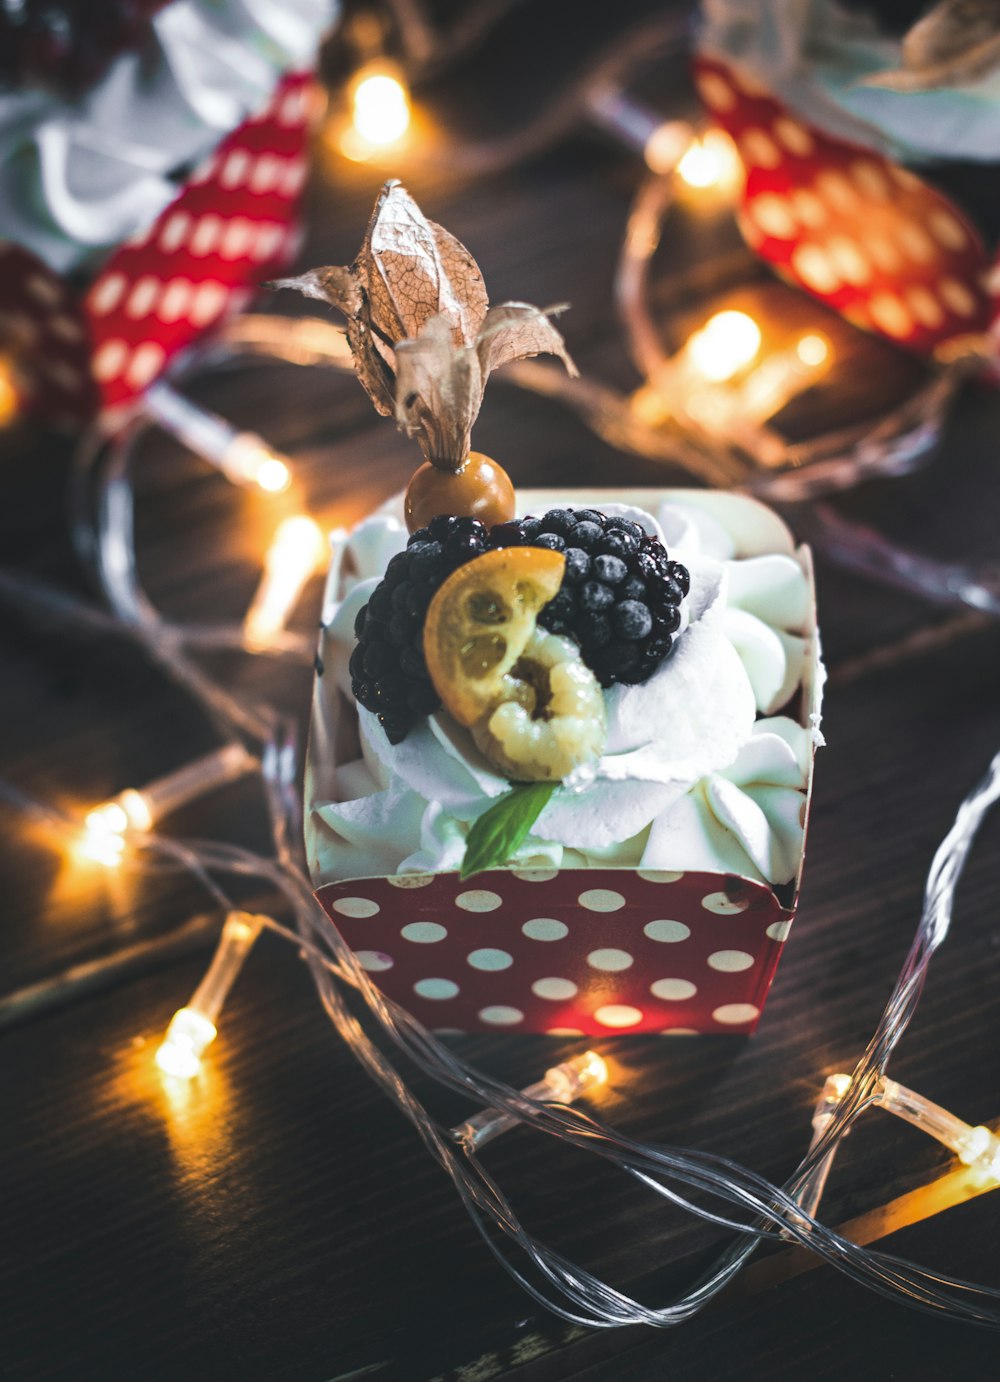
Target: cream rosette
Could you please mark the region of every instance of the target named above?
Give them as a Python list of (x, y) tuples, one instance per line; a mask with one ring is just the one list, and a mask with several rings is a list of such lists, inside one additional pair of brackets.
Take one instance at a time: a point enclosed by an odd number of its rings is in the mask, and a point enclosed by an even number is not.
[[(638, 506), (615, 504), (599, 492), (575, 496), (573, 502), (635, 517), (689, 568), (692, 581), (674, 651), (645, 684), (606, 691), (607, 741), (592, 778), (576, 790), (568, 785), (556, 792), (511, 862), (521, 867), (628, 866), (668, 870), (703, 868), (779, 884), (795, 879), (801, 862), (805, 802), (814, 742), (818, 741), (818, 661), (808, 563), (774, 515), (755, 502), (735, 496), (648, 492)], [(470, 824), (511, 786), (478, 753), (469, 734), (443, 712), (431, 716), (398, 745), (391, 745), (374, 715), (359, 707), (355, 756), (330, 772), (332, 762), (351, 741), (337, 711), (350, 699), (349, 657), (354, 644), (354, 622), (393, 554), (405, 546), (407, 530), (391, 507), (371, 517), (335, 546), (321, 654), (326, 674), (318, 679), (310, 773), (307, 842), (315, 880), (458, 869)], [(566, 501), (565, 496), (544, 493), (522, 497), (534, 513)], [(806, 682), (801, 721), (776, 715)]]

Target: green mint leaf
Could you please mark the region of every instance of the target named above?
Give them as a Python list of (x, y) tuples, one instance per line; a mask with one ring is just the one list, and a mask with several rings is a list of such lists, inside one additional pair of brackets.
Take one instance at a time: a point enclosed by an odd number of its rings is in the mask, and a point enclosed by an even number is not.
[(465, 853), (459, 876), (465, 879), (477, 873), (506, 864), (527, 836), (535, 822), (559, 784), (555, 782), (540, 782), (514, 788), (499, 799), (474, 822), (467, 837)]

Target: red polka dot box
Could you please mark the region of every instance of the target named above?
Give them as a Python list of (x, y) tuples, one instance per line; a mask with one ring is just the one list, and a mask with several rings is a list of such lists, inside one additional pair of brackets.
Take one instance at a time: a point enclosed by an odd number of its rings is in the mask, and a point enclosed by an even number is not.
[[(524, 866), (490, 870), (462, 880), (455, 871), (344, 878), (353, 855), (342, 855), (338, 881), (324, 881), (316, 820), (325, 802), (338, 794), (338, 770), (358, 753), (356, 710), (332, 675), (329, 640), (316, 682), (306, 786), (306, 842), (317, 899), (382, 991), (435, 1031), (501, 1030), (550, 1034), (685, 1033), (748, 1034), (757, 1024), (795, 914), (812, 778), (812, 744), (818, 741), (818, 696), (820, 681), (811, 567), (806, 549), (797, 550), (777, 516), (750, 499), (719, 493), (650, 490), (623, 494), (600, 490), (573, 495), (572, 503), (599, 507), (613, 498), (655, 513), (664, 500), (680, 503), (712, 525), (740, 530), (732, 557), (756, 572), (792, 555), (807, 575), (801, 680), (780, 712), (808, 745), (802, 790), (794, 798), (797, 846), (794, 878), (780, 886), (732, 871), (706, 870), (703, 854), (688, 868), (542, 867), (532, 858)], [(524, 491), (519, 497), (520, 511), (539, 513), (568, 500), (563, 492)], [(344, 594), (343, 577), (331, 569), (325, 624)]]

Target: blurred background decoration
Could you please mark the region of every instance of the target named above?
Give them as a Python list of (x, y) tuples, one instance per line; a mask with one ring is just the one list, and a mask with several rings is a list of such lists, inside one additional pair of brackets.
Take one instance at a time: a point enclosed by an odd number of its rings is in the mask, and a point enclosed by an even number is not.
[[(905, 1290), (942, 1314), (996, 1324), (996, 1300), (941, 1277), (861, 1251), (812, 1221), (837, 1144), (861, 1111), (876, 1105), (910, 1116), (996, 1180), (996, 1144), (885, 1078), (885, 1066), (913, 1013), (931, 956), (948, 931), (954, 887), (981, 816), (1000, 793), (1000, 765), (970, 798), (936, 860), (916, 940), (872, 1044), (852, 1076), (820, 1097), (812, 1149), (782, 1189), (736, 1168), (617, 1139), (478, 1074), (384, 1001), (340, 940), (319, 928), (298, 842), (300, 723), (264, 696), (225, 686), (201, 666), (206, 651), (269, 656), (306, 669), (312, 640), (287, 628), (299, 598), (323, 562), (322, 529), (302, 507), (292, 462), (263, 437), (237, 427), (179, 391), (189, 380), (254, 358), (353, 369), (340, 331), (326, 320), (244, 311), (256, 289), (294, 260), (310, 150), (321, 178), (334, 158), (376, 177), (434, 167), (459, 179), (494, 177), (574, 133), (615, 140), (636, 154), (634, 196), (615, 277), (623, 341), (637, 372), (632, 389), (527, 360), (505, 371), (511, 384), (567, 405), (607, 442), (710, 484), (744, 487), (795, 508), (793, 527), (845, 565), (940, 600), (1000, 613), (999, 575), (914, 555), (815, 500), (873, 475), (899, 474), (936, 453), (952, 399), (968, 380), (989, 388), (997, 371), (996, 180), (970, 177), (994, 158), (1000, 99), (990, 6), (969, 50), (952, 35), (953, 0), (903, 39), (918, 6), (895, 5), (896, 33), (880, 28), (880, 6), (710, 0), (700, 9), (654, 3), (607, 15), (604, 32), (567, 23), (564, 52), (531, 52), (529, 7), (512, 0), (433, 6), (413, 0), (336, 4), (334, 0), (25, 1), (0, 10), (0, 425), (60, 426), (80, 438), (70, 487), (75, 541), (111, 613), (18, 573), (0, 572), (0, 598), (93, 632), (124, 632), (203, 709), (224, 747), (84, 812), (50, 810), (6, 786), (4, 800), (109, 874), (128, 862), (194, 874), (228, 918), (210, 975), (172, 1021), (159, 1062), (170, 1078), (194, 1076), (215, 1033), (223, 1000), (258, 932), (270, 929), (302, 946), (328, 1016), (362, 1063), (413, 1121), (475, 1215), (501, 1220), (554, 1286), (544, 1302), (592, 1323), (676, 1323), (715, 1296), (766, 1234), (791, 1236), (885, 1292)], [(342, 985), (360, 990), (381, 1030), (443, 1085), (479, 1098), (492, 1131), (515, 1117), (570, 1142), (603, 1139), (604, 1154), (659, 1195), (668, 1172), (686, 1187), (709, 1185), (724, 1210), (751, 1215), (715, 1273), (679, 1304), (652, 1311), (563, 1262), (524, 1233), (494, 1187), (439, 1128), (344, 1005)], [(139, 581), (132, 478), (144, 432), (156, 426), (274, 507), (257, 591), (243, 621), (175, 623), (161, 616)], [(264, 786), (273, 855), (210, 841), (191, 845), (155, 831), (160, 814), (252, 773)], [(489, 130), (475, 59), (489, 49), (493, 78), (516, 84), (528, 67), (523, 119)], [(298, 932), (239, 906), (216, 876), (264, 882), (296, 919)], [(686, 289), (666, 305), (654, 279), (657, 246), (677, 231), (673, 267)], [(436, 84), (444, 72), (464, 74), (443, 99)]]

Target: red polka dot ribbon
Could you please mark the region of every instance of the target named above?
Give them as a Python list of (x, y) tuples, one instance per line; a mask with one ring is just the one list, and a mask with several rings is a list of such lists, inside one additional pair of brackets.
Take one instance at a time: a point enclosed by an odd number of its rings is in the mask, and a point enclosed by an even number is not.
[(739, 225), (750, 246), (785, 276), (854, 323), (924, 354), (954, 336), (986, 330), (992, 312), (983, 277), (988, 262), (977, 232), (957, 207), (914, 175), (874, 152), (834, 139), (792, 116), (773, 96), (745, 74), (710, 58), (699, 58), (694, 71), (698, 91), (715, 120), (735, 141), (747, 175)]
[(17, 382), (24, 407), (53, 421), (80, 422), (96, 413), (130, 404), (157, 378), (171, 358), (240, 307), (258, 283), (286, 265), (294, 255), (297, 235), (296, 210), (307, 173), (307, 139), (312, 110), (312, 79), (308, 73), (290, 73), (280, 81), (268, 106), (229, 134), (157, 219), (109, 257), (81, 302), (61, 280), (28, 250), (0, 245), (0, 337), (16, 368)]
[(323, 886), (315, 895), (381, 990), (437, 1031), (508, 1030), (561, 1035), (610, 1035), (630, 1033), (748, 1033), (755, 1027), (794, 915), (767, 886), (731, 876), (701, 872), (683, 874), (615, 869), (490, 871), (463, 882), (456, 873), (361, 879)]

